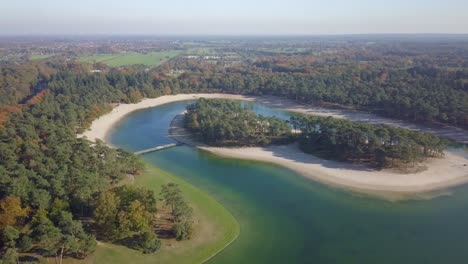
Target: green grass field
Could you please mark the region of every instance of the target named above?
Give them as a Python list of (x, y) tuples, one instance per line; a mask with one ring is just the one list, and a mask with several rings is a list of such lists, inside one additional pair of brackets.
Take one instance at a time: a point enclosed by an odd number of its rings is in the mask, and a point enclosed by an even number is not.
[(154, 190), (156, 194), (159, 194), (160, 186), (166, 183), (173, 182), (179, 184), (184, 194), (194, 209), (195, 216), (194, 231), (194, 235), (192, 239), (187, 241), (163, 240), (163, 245), (160, 251), (154, 254), (143, 254), (137, 251), (121, 246), (100, 242), (95, 253), (84, 261), (82, 260), (67, 259), (65, 263), (134, 263), (138, 264), (151, 263), (188, 263), (186, 264), (200, 263), (220, 251), (227, 245), (237, 237), (240, 231), (239, 225), (235, 219), (222, 205), (205, 193), (177, 177), (154, 167), (148, 166), (147, 172), (144, 175), (137, 177), (135, 184), (141, 186)]
[(30, 57), (30, 60), (38, 60), (48, 58), (54, 56), (53, 54), (32, 54), (28, 57)]
[(155, 67), (170, 59), (180, 55), (183, 51), (173, 50), (168, 51), (154, 52), (148, 54), (136, 53), (102, 54), (98, 54), (90, 56), (84, 56), (79, 58), (80, 61), (85, 62), (99, 62), (104, 63), (112, 67), (124, 66), (142, 64), (151, 67)]

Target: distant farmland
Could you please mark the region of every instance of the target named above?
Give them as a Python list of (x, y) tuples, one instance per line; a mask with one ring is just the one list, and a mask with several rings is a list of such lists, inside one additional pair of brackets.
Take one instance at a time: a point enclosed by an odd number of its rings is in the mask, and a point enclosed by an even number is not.
[(85, 62), (99, 62), (104, 63), (112, 67), (141, 64), (148, 66), (153, 67), (157, 66), (166, 61), (177, 56), (183, 51), (173, 50), (168, 51), (154, 52), (146, 54), (138, 53), (129, 53), (107, 54), (98, 54), (90, 56), (84, 56), (79, 58), (80, 61)]
[(30, 60), (38, 60), (48, 58), (54, 56), (54, 54), (31, 54), (30, 56)]

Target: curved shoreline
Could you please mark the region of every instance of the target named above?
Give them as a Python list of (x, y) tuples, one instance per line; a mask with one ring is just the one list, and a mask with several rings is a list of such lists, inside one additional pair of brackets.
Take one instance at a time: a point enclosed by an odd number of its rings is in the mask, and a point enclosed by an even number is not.
[[(312, 155), (304, 153), (298, 149), (296, 145), (240, 148), (223, 148), (211, 147), (190, 141), (186, 134), (175, 136), (175, 139), (195, 146), (218, 155), (226, 157), (262, 161), (277, 164), (289, 168), (306, 177), (329, 185), (362, 193), (382, 196), (389, 199), (400, 199), (407, 196), (417, 197), (423, 194), (436, 191), (440, 192), (450, 187), (468, 183), (468, 159), (451, 151), (447, 151), (445, 157), (441, 159), (432, 159), (425, 163), (427, 170), (416, 173), (403, 174), (392, 172), (388, 170), (377, 171), (364, 166), (344, 163), (320, 159)], [(343, 117), (329, 112), (318, 112), (313, 108), (308, 109), (301, 105), (295, 105), (292, 101), (269, 97), (259, 97), (225, 94), (181, 94), (170, 96), (164, 96), (153, 99), (146, 99), (136, 104), (120, 104), (109, 113), (101, 117), (93, 122), (90, 129), (81, 135), (93, 141), (99, 139), (109, 144), (107, 137), (113, 126), (122, 118), (133, 111), (161, 105), (172, 102), (197, 99), (202, 97), (209, 98), (219, 98), (259, 102), (269, 107), (278, 108), (283, 105), (283, 110), (312, 114), (331, 115), (337, 117)]]
[(91, 125), (90, 128), (83, 133), (78, 135), (78, 137), (85, 137), (89, 140), (94, 142), (98, 139), (104, 141), (107, 145), (112, 146), (108, 140), (108, 136), (114, 126), (123, 118), (127, 115), (135, 111), (158, 106), (174, 102), (181, 101), (195, 100), (203, 97), (206, 98), (222, 98), (236, 100), (254, 101), (255, 97), (249, 97), (240, 95), (218, 94), (180, 94), (176, 95), (163, 96), (156, 98), (148, 99), (144, 99), (140, 102), (135, 104), (119, 104), (110, 112), (94, 120)]

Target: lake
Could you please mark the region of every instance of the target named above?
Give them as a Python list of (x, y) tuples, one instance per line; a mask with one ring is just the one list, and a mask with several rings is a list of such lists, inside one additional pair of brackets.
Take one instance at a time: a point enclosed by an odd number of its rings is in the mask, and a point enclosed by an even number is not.
[[(233, 214), (241, 226), (241, 232), (237, 240), (207, 263), (392, 263), (468, 263), (468, 187), (464, 186), (453, 189), (453, 195), (441, 197), (426, 201), (391, 202), (359, 196), (323, 185), (305, 178), (288, 169), (264, 163), (223, 158), (186, 146), (180, 146), (145, 155), (146, 161), (180, 177), (213, 196)], [(127, 116), (115, 126), (109, 137), (110, 143), (130, 151), (135, 151), (173, 142), (167, 135), (169, 125), (174, 116), (184, 111), (189, 101), (182, 101), (134, 112)], [(258, 113), (286, 118), (287, 113), (252, 103), (245, 103)]]

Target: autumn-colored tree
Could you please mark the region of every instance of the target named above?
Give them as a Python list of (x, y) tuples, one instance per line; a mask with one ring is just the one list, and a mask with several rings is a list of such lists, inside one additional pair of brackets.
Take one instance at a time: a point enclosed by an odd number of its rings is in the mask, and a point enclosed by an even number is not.
[(163, 92), (164, 95), (170, 95), (172, 92), (171, 88), (169, 86), (165, 86)]
[(100, 237), (107, 240), (117, 242), (141, 250), (145, 253), (151, 253), (159, 249), (160, 243), (155, 234), (153, 228), (153, 218), (156, 211), (156, 200), (153, 192), (142, 188), (138, 188), (131, 186), (122, 186), (103, 192), (97, 202), (94, 214)]
[(116, 222), (117, 218), (118, 208), (120, 204), (120, 199), (116, 196), (114, 192), (103, 192), (97, 202), (97, 206), (94, 212), (94, 216), (96, 221), (102, 232), (100, 232), (105, 239), (112, 239), (113, 231), (116, 227), (117, 223)]
[(6, 197), (0, 200), (0, 230), (4, 229), (7, 225), (14, 226), (18, 225), (22, 218), (26, 217), (29, 212), (29, 208), (24, 208), (21, 206), (21, 202), (20, 198), (16, 197)]

